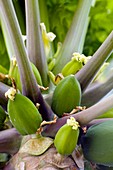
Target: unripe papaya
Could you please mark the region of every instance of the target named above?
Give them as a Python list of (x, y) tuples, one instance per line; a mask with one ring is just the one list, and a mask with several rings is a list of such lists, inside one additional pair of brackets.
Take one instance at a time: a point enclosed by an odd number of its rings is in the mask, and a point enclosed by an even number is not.
[(78, 129), (79, 125), (77, 121), (76, 123), (76, 120), (72, 117), (66, 121), (68, 122), (60, 128), (55, 137), (54, 144), (59, 154), (60, 153), (62, 155), (70, 155), (74, 150), (77, 144), (79, 133), (79, 127)]
[(38, 110), (32, 102), (31, 100), (21, 94), (19, 94), (17, 93), (13, 99), (14, 100), (9, 99), (8, 102), (8, 113), (11, 121), (13, 125), (20, 133), (20, 134), (24, 135), (31, 134), (37, 133), (36, 132), (39, 127), (41, 122), (42, 122), (42, 118)]
[(55, 89), (53, 93), (52, 103), (51, 107), (55, 114), (56, 114), (60, 117), (64, 114), (62, 113), (67, 113), (73, 111), (71, 110), (75, 108), (75, 107), (80, 105), (81, 99), (81, 89), (79, 83), (75, 77), (74, 75), (70, 75), (66, 77), (59, 82)]
[(85, 158), (90, 161), (97, 164), (109, 166), (113, 167), (113, 120), (108, 120), (102, 123), (91, 126), (87, 131), (87, 132), (83, 138), (82, 139), (82, 147), (83, 153)]
[(68, 62), (63, 68), (61, 72), (63, 75), (63, 76), (67, 76), (71, 74), (75, 75), (83, 66), (82, 61), (81, 63), (78, 59), (77, 61), (75, 57), (74, 56), (71, 60), (71, 61)]
[(42, 80), (39, 72), (36, 66), (32, 63), (31, 62), (32, 69), (36, 79), (37, 83), (41, 86), (42, 86)]
[[(14, 58), (11, 62), (10, 66), (9, 75), (12, 79), (13, 77), (16, 83), (17, 89), (19, 89), (21, 93), (22, 89), (22, 85), (21, 84), (19, 71), (16, 59)], [(40, 74), (38, 70), (34, 64), (32, 63), (31, 62), (31, 66), (37, 82), (40, 86), (42, 86), (42, 82)]]

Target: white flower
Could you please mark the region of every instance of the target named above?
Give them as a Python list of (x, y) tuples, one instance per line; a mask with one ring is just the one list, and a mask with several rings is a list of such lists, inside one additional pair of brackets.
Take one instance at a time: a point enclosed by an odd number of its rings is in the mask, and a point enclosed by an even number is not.
[(5, 97), (10, 99), (10, 100), (14, 101), (16, 93), (16, 89), (15, 89), (12, 87), (5, 93)]
[(84, 64), (85, 65), (91, 58), (91, 56), (86, 57), (84, 54), (80, 54), (76, 52), (74, 52), (73, 55), (72, 60), (75, 59), (80, 62)]
[(17, 66), (17, 62), (16, 57), (13, 57), (11, 60), (13, 66)]
[(48, 33), (47, 34), (48, 40), (51, 42), (55, 39), (56, 35), (54, 33), (50, 32)]
[(44, 44), (45, 52), (47, 57), (48, 57), (51, 50), (51, 42), (55, 39), (56, 35), (54, 33), (50, 32), (47, 33), (46, 28), (44, 23), (40, 23), (42, 33), (42, 37)]
[(67, 119), (67, 122), (68, 126), (72, 126), (72, 129), (77, 130), (79, 126), (79, 124), (75, 119), (74, 117), (70, 117), (70, 119)]

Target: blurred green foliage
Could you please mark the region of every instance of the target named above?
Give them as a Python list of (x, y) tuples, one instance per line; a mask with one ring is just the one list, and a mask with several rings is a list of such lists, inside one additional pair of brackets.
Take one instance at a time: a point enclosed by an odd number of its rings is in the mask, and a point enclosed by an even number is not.
[(99, 47), (109, 34), (113, 29), (113, 1), (107, 0), (97, 0), (95, 5), (94, 8), (91, 9), (90, 14), (90, 21), (87, 34), (86, 36), (84, 48), (84, 52), (83, 53), (87, 55), (92, 55)]
[(47, 3), (48, 11), (50, 26), (50, 31), (54, 32), (56, 35), (55, 43), (60, 42), (58, 41), (63, 42), (63, 41), (68, 30), (72, 21), (73, 16), (76, 9), (76, 8), (78, 1), (79, 0), (70, 0), (72, 1), (68, 0), (48, 0), (46, 1)]
[[(89, 25), (85, 41), (83, 53), (87, 56), (88, 55), (92, 55), (99, 47), (111, 31), (112, 31), (113, 27), (113, 1), (107, 0), (96, 0), (95, 6), (93, 7), (92, 8), (90, 12), (90, 18)], [(56, 40), (54, 41), (59, 42), (57, 41), (63, 42), (63, 41), (71, 23), (78, 1), (79, 0), (47, 0), (48, 9), (49, 13), (50, 25), (50, 30), (56, 34), (57, 36)]]

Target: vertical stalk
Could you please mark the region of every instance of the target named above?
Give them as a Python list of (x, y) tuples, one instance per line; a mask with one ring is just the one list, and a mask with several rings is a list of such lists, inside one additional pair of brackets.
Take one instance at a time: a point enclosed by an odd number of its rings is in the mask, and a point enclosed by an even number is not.
[(107, 59), (111, 53), (113, 49), (113, 30), (110, 34), (99, 48), (94, 54), (92, 57), (80, 71), (75, 75), (78, 80), (79, 81), (81, 85), (82, 91), (84, 91), (94, 78), (96, 74), (102, 65)]
[(55, 74), (59, 73), (65, 64), (71, 59), (73, 52), (82, 52), (82, 48), (84, 43), (83, 43), (85, 39), (86, 32), (88, 25), (88, 17), (90, 9), (92, 5), (93, 0), (79, 0), (79, 1), (74, 17), (70, 28), (67, 34), (61, 49), (58, 55), (58, 56), (55, 67), (54, 67), (53, 71)]
[(89, 87), (87, 89), (85, 92), (86, 93), (83, 93), (81, 102), (82, 106), (90, 107), (91, 106), (98, 102), (100, 100), (108, 94), (113, 88), (113, 75), (109, 76), (109, 78), (104, 82), (103, 83), (97, 82), (91, 83), (93, 84)]
[(48, 11), (46, 3), (47, 3), (46, 0), (38, 0), (39, 4), (40, 14), (40, 18), (41, 22), (43, 22), (45, 24), (47, 32), (51, 31), (50, 30), (49, 24)]
[(43, 45), (42, 35), (40, 27), (40, 16), (39, 5), (37, 0), (27, 0), (25, 1), (26, 13), (26, 19), (27, 43), (27, 48), (28, 56), (33, 63), (35, 64), (39, 71), (41, 75), (44, 86), (47, 86), (48, 84), (48, 75), (47, 77), (48, 71), (46, 57), (44, 49), (44, 43)]
[(22, 85), (22, 94), (30, 98), (35, 104), (38, 103), (40, 104), (39, 110), (44, 120), (51, 120), (53, 117), (53, 113), (52, 111), (43, 98), (39, 89), (34, 75), (32, 70), (31, 66), (25, 47), (22, 37), (21, 32), (16, 16), (13, 5), (11, 0), (0, 0), (0, 13), (1, 17), (4, 21), (6, 24), (8, 28), (10, 37), (11, 37), (11, 42), (9, 43), (12, 43), (14, 48), (14, 55), (16, 56), (20, 74)]
[[(71, 115), (73, 117), (79, 122), (81, 126), (84, 126), (88, 124), (99, 116), (103, 114), (109, 110), (109, 109), (113, 108), (113, 95), (110, 96), (106, 98), (94, 105), (85, 110), (82, 111), (75, 114)], [(55, 124), (53, 124), (45, 126), (44, 131), (41, 133), (45, 136), (49, 136), (54, 137), (57, 132), (61, 126), (63, 126), (66, 122), (69, 117), (70, 119), (70, 116), (66, 116), (62, 118), (59, 118)]]

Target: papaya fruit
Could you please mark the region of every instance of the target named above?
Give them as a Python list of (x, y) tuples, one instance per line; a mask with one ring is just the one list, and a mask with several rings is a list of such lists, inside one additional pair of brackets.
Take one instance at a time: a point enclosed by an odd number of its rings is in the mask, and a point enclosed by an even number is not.
[(80, 105), (81, 99), (81, 90), (79, 82), (77, 80), (74, 75), (70, 75), (66, 77), (59, 82), (54, 91), (53, 94), (51, 107), (54, 112), (54, 113), (60, 117), (64, 114), (62, 113), (67, 113), (73, 111), (71, 110), (75, 108), (75, 107)]
[[(12, 79), (13, 77), (16, 83), (17, 89), (19, 89), (21, 93), (22, 89), (22, 85), (21, 84), (19, 71), (16, 59), (14, 58), (11, 62), (9, 71), (9, 75)], [(42, 85), (42, 80), (39, 72), (35, 65), (31, 62), (31, 66), (37, 82), (41, 87)]]
[(63, 75), (63, 76), (67, 76), (71, 74), (75, 75), (83, 66), (82, 62), (80, 62), (80, 61), (75, 58), (77, 57), (72, 57), (71, 61), (68, 62), (63, 68), (61, 72)]
[(106, 120), (105, 122), (91, 126), (87, 131), (87, 133), (82, 137), (82, 141), (81, 143), (84, 156), (86, 159), (94, 163), (102, 165), (109, 166), (113, 167), (113, 120)]
[(41, 86), (42, 86), (42, 80), (39, 72), (36, 66), (31, 62), (31, 66), (36, 79), (37, 83)]
[(67, 119), (67, 123), (60, 128), (57, 133), (54, 140), (54, 144), (59, 154), (60, 153), (62, 155), (70, 155), (74, 150), (77, 144), (79, 133), (79, 127), (78, 129), (79, 125), (78, 122), (72, 117), (69, 119)]
[(42, 123), (42, 118), (37, 108), (36, 107), (29, 98), (26, 97), (21, 94), (16, 93), (15, 96), (16, 97), (12, 99), (14, 100), (9, 99), (8, 102), (8, 108), (7, 108), (10, 119), (13, 125), (20, 133), (20, 134), (24, 135), (37, 133), (36, 132), (37, 130), (40, 126), (41, 121)]

